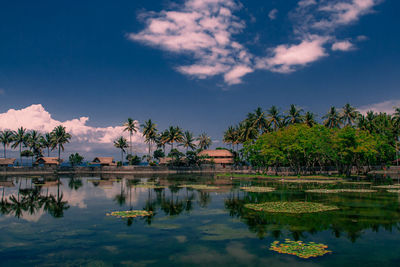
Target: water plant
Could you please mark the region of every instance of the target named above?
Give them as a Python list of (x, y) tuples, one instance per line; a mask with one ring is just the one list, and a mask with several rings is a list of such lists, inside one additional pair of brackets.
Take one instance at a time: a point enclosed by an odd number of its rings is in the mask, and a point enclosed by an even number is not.
[(140, 188), (155, 189), (162, 189), (166, 188), (166, 186), (158, 185), (149, 183), (147, 184), (137, 184), (132, 187)]
[(311, 193), (322, 193), (326, 194), (343, 193), (373, 193), (377, 192), (376, 190), (366, 189), (309, 189), (311, 190), (307, 190), (304, 192)]
[(335, 206), (330, 206), (318, 203), (308, 202), (264, 202), (266, 203), (254, 204), (245, 204), (244, 206), (249, 209), (257, 211), (276, 213), (291, 213), (295, 214), (308, 213), (320, 212), (336, 210), (339, 208)]
[(275, 241), (271, 243), (270, 250), (283, 254), (295, 255), (296, 256), (305, 259), (322, 256), (329, 253), (332, 253), (332, 251), (326, 250), (329, 246), (322, 244), (318, 244), (313, 242), (305, 243), (302, 241), (294, 241), (286, 239), (284, 243), (280, 243), (279, 241)]
[(204, 185), (200, 185), (200, 184), (198, 185), (181, 185), (178, 187), (185, 188), (191, 188), (197, 190), (216, 190), (220, 188), (216, 186)]
[(400, 189), (396, 190), (387, 190), (387, 192), (391, 193), (395, 193), (400, 194)]
[(140, 210), (131, 210), (127, 211), (116, 211), (109, 213), (105, 214), (108, 216), (114, 216), (120, 218), (130, 218), (141, 217), (145, 217), (153, 215), (154, 214), (150, 211)]
[(385, 189), (400, 189), (400, 184), (396, 184), (394, 185), (385, 185), (373, 186), (374, 188)]
[(252, 186), (248, 187), (240, 187), (240, 189), (245, 191), (248, 192), (254, 192), (258, 193), (271, 192), (275, 191), (275, 188), (269, 187), (263, 187)]

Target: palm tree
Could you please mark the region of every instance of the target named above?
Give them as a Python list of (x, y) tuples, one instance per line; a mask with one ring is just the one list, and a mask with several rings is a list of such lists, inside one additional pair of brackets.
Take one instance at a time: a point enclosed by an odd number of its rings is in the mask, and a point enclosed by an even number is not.
[(53, 146), (53, 141), (52, 134), (50, 133), (46, 133), (45, 135), (41, 137), (40, 142), (43, 148), (46, 148), (48, 153), (47, 154), (48, 158), (50, 155), (50, 148), (54, 147)]
[(259, 107), (253, 112), (255, 113), (249, 113), (247, 117), (247, 120), (250, 121), (254, 128), (256, 128), (260, 134), (267, 132), (270, 130), (270, 124), (266, 118), (265, 116), (265, 112)]
[(183, 141), (183, 134), (181, 128), (180, 129), (177, 125), (176, 127), (170, 126), (168, 130), (168, 132), (167, 143), (171, 144), (171, 151), (173, 148), (174, 141), (175, 142), (179, 143)]
[(201, 150), (204, 150), (210, 147), (212, 143), (212, 141), (210, 137), (205, 133), (202, 133), (197, 139), (199, 143), (198, 146)]
[(233, 149), (234, 144), (236, 140), (236, 136), (235, 128), (233, 126), (229, 126), (227, 130), (224, 132), (223, 141), (224, 143), (229, 144), (230, 144), (232, 149)]
[(130, 146), (127, 144), (127, 140), (122, 136), (120, 137), (114, 141), (114, 146), (117, 148), (121, 149), (121, 163), (123, 163), (123, 153), (126, 151), (124, 150)]
[(286, 120), (287, 124), (294, 124), (303, 122), (303, 118), (301, 114), (303, 111), (303, 109), (299, 108), (297, 108), (293, 103), (292, 105), (291, 103), (290, 108), (287, 113), (289, 114), (286, 116)]
[(241, 143), (244, 143), (251, 140), (255, 140), (257, 138), (258, 132), (257, 130), (250, 121), (246, 120), (245, 120), (239, 124), (239, 139)]
[(278, 108), (276, 106), (272, 106), (267, 112), (268, 112), (267, 118), (268, 117), (271, 126), (272, 124), (275, 131), (281, 127), (281, 116), (280, 116)]
[(42, 156), (42, 144), (41, 142), (42, 136), (38, 131), (34, 130), (32, 130), (27, 136), (27, 140), (28, 146), (35, 156), (38, 157)]
[(394, 124), (398, 127), (400, 127), (400, 109), (398, 106), (396, 109), (395, 107), (395, 113), (394, 111), (393, 116)]
[(356, 120), (358, 116), (359, 112), (353, 107), (348, 103), (342, 108), (342, 111), (340, 117), (341, 121), (345, 124), (343, 125), (352, 125)]
[(324, 119), (324, 125), (329, 128), (339, 128), (340, 126), (340, 116), (335, 107), (333, 106), (332, 106), (327, 114), (322, 117)]
[(60, 156), (61, 154), (61, 150), (64, 151), (64, 144), (69, 143), (69, 142), (71, 138), (71, 134), (67, 133), (65, 127), (61, 125), (55, 127), (51, 134), (52, 136), (53, 149), (56, 147), (58, 147), (58, 159), (59, 163), (61, 160)]
[(124, 131), (128, 131), (130, 135), (130, 153), (132, 156), (132, 137), (133, 133), (136, 133), (138, 129), (137, 125), (136, 124), (136, 120), (135, 122), (132, 118), (128, 118), (127, 121), (128, 122), (125, 122), (123, 126), (125, 127), (124, 130)]
[(141, 125), (143, 128), (143, 135), (145, 138), (145, 142), (148, 143), (148, 158), (150, 161), (151, 155), (151, 144), (156, 141), (157, 135), (157, 133), (156, 124), (154, 124), (150, 118), (147, 122), (146, 120), (145, 123)]
[(315, 114), (311, 112), (306, 112), (306, 114), (305, 114), (303, 122), (310, 127), (315, 126), (313, 125), (317, 124), (316, 120), (315, 119)]
[(194, 142), (195, 140), (192, 133), (188, 131), (185, 131), (183, 135), (182, 144), (179, 144), (186, 148), (186, 153), (190, 147), (191, 150), (193, 150), (197, 147), (196, 146)]
[(6, 158), (6, 149), (14, 140), (14, 134), (13, 132), (9, 130), (5, 130), (0, 132), (0, 142), (3, 144), (4, 148), (4, 158)]
[(20, 127), (14, 134), (14, 143), (12, 146), (14, 149), (19, 146), (20, 156), (20, 164), (22, 167), (22, 158), (21, 154), (22, 150), (22, 144), (25, 148), (27, 145), (27, 140), (26, 129), (22, 127)]

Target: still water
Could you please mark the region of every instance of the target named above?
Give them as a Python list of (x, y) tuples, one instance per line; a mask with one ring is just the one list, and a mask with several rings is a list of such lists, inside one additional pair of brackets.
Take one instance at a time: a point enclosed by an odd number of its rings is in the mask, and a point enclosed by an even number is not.
[[(381, 189), (375, 193), (351, 193), (325, 194), (305, 193), (306, 188), (371, 188), (370, 184), (354, 183), (332, 184), (267, 182), (263, 180), (255, 180), (186, 176), (171, 176), (167, 177), (138, 178), (130, 177), (119, 178), (79, 177), (24, 178), (10, 177), (0, 179), (1, 206), (0, 217), (0, 266), (228, 266), (400, 266), (400, 199), (398, 193), (389, 193)], [(298, 215), (276, 214), (262, 214), (250, 211), (243, 207), (245, 203), (260, 203), (268, 201), (309, 201), (338, 206), (340, 210), (318, 213)], [(279, 254), (268, 249), (275, 240), (283, 241), (287, 239), (327, 244), (332, 253), (315, 259), (301, 259), (291, 255)], [(112, 210), (152, 210), (155, 216), (142, 218), (128, 219), (105, 216)], [(240, 186), (263, 185), (275, 187), (277, 191), (266, 193), (248, 193), (240, 190)], [(210, 190), (196, 190), (177, 186), (192, 183), (217, 185), (218, 189)], [(166, 188), (150, 188), (155, 183)]]

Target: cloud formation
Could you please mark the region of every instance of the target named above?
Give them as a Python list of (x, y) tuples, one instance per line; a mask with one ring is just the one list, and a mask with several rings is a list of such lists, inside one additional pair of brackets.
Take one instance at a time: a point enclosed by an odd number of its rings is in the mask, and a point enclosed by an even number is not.
[(400, 106), (400, 100), (387, 100), (389, 101), (385, 101), (372, 104), (359, 107), (358, 110), (360, 113), (365, 114), (369, 111), (373, 111), (378, 113), (383, 112), (381, 113), (393, 114), (395, 110), (395, 108), (399, 108)]
[[(144, 19), (145, 27), (141, 32), (128, 34), (128, 39), (139, 42), (171, 52), (186, 55), (192, 63), (175, 67), (180, 73), (202, 79), (221, 74), (228, 85), (241, 83), (244, 76), (258, 69), (262, 69), (282, 73), (289, 73), (329, 55), (326, 50), (329, 45), (332, 50), (349, 51), (354, 47), (349, 41), (336, 41), (334, 33), (337, 28), (352, 24), (360, 19), (360, 17), (371, 12), (373, 7), (379, 4), (382, 0), (320, 0), (300, 0), (289, 15), (293, 23), (293, 42), (285, 43), (269, 48), (266, 54), (257, 56), (252, 54), (244, 45), (237, 41), (237, 37), (245, 28), (247, 24), (234, 14), (243, 6), (237, 0), (185, 0), (181, 6), (175, 5), (169, 10), (163, 10), (159, 12), (143, 12), (139, 17)], [(273, 8), (268, 15), (271, 20), (276, 19), (278, 10)]]
[[(0, 113), (0, 130), (8, 129), (11, 130), (16, 130), (21, 126), (29, 130), (36, 130), (42, 133), (51, 132), (56, 126), (61, 125), (65, 126), (67, 131), (71, 133), (72, 137), (71, 143), (72, 147), (76, 148), (78, 152), (88, 152), (100, 148), (110, 148), (115, 139), (120, 136), (129, 137), (128, 133), (123, 131), (123, 126), (94, 127), (87, 125), (89, 118), (85, 117), (63, 121), (56, 120), (52, 116), (41, 104), (35, 104), (19, 110), (11, 109), (4, 113)], [(141, 133), (139, 131), (132, 136), (132, 142), (141, 152), (144, 151), (144, 141)]]

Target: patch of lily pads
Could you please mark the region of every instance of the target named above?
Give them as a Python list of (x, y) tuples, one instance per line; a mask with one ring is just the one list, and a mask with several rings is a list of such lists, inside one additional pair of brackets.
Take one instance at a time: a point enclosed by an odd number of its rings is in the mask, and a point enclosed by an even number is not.
[(387, 190), (387, 192), (391, 193), (395, 193), (400, 194), (400, 189), (396, 190)]
[(294, 255), (300, 258), (305, 259), (319, 257), (332, 252), (332, 251), (327, 250), (328, 246), (324, 244), (320, 244), (312, 242), (306, 243), (302, 241), (294, 241), (286, 239), (284, 243), (280, 243), (279, 241), (275, 241), (270, 245), (270, 250), (275, 251), (279, 253), (284, 254)]
[(192, 185), (181, 185), (178, 187), (185, 188), (191, 188), (197, 190), (216, 190), (220, 188), (216, 186), (204, 185), (199, 185), (201, 184), (195, 185), (196, 184)]
[(368, 189), (309, 189), (311, 190), (307, 190), (304, 192), (311, 193), (318, 193), (327, 194), (346, 193), (373, 193), (377, 192), (376, 190)]
[(127, 211), (116, 211), (109, 213), (105, 214), (108, 216), (112, 216), (120, 218), (129, 218), (142, 217), (146, 217), (151, 216), (154, 214), (150, 211), (140, 210), (131, 210)]
[(275, 188), (269, 187), (263, 187), (252, 186), (248, 187), (240, 187), (241, 190), (248, 192), (262, 193), (271, 192), (275, 191)]
[(262, 212), (279, 213), (291, 213), (293, 214), (312, 213), (330, 211), (340, 209), (335, 206), (331, 206), (318, 203), (310, 202), (264, 202), (266, 203), (254, 204), (246, 204), (245, 207), (253, 210)]
[(340, 180), (305, 180), (301, 179), (297, 180), (291, 179), (283, 179), (278, 181), (285, 183), (298, 183), (303, 184), (301, 183), (308, 184), (313, 184), (311, 183), (318, 184), (335, 184), (341, 182)]
[(385, 185), (373, 186), (374, 188), (385, 189), (400, 189), (400, 184), (395, 184), (397, 185)]
[(134, 187), (139, 188), (156, 189), (163, 189), (167, 187), (165, 186), (153, 184), (135, 184), (137, 185), (134, 185)]

